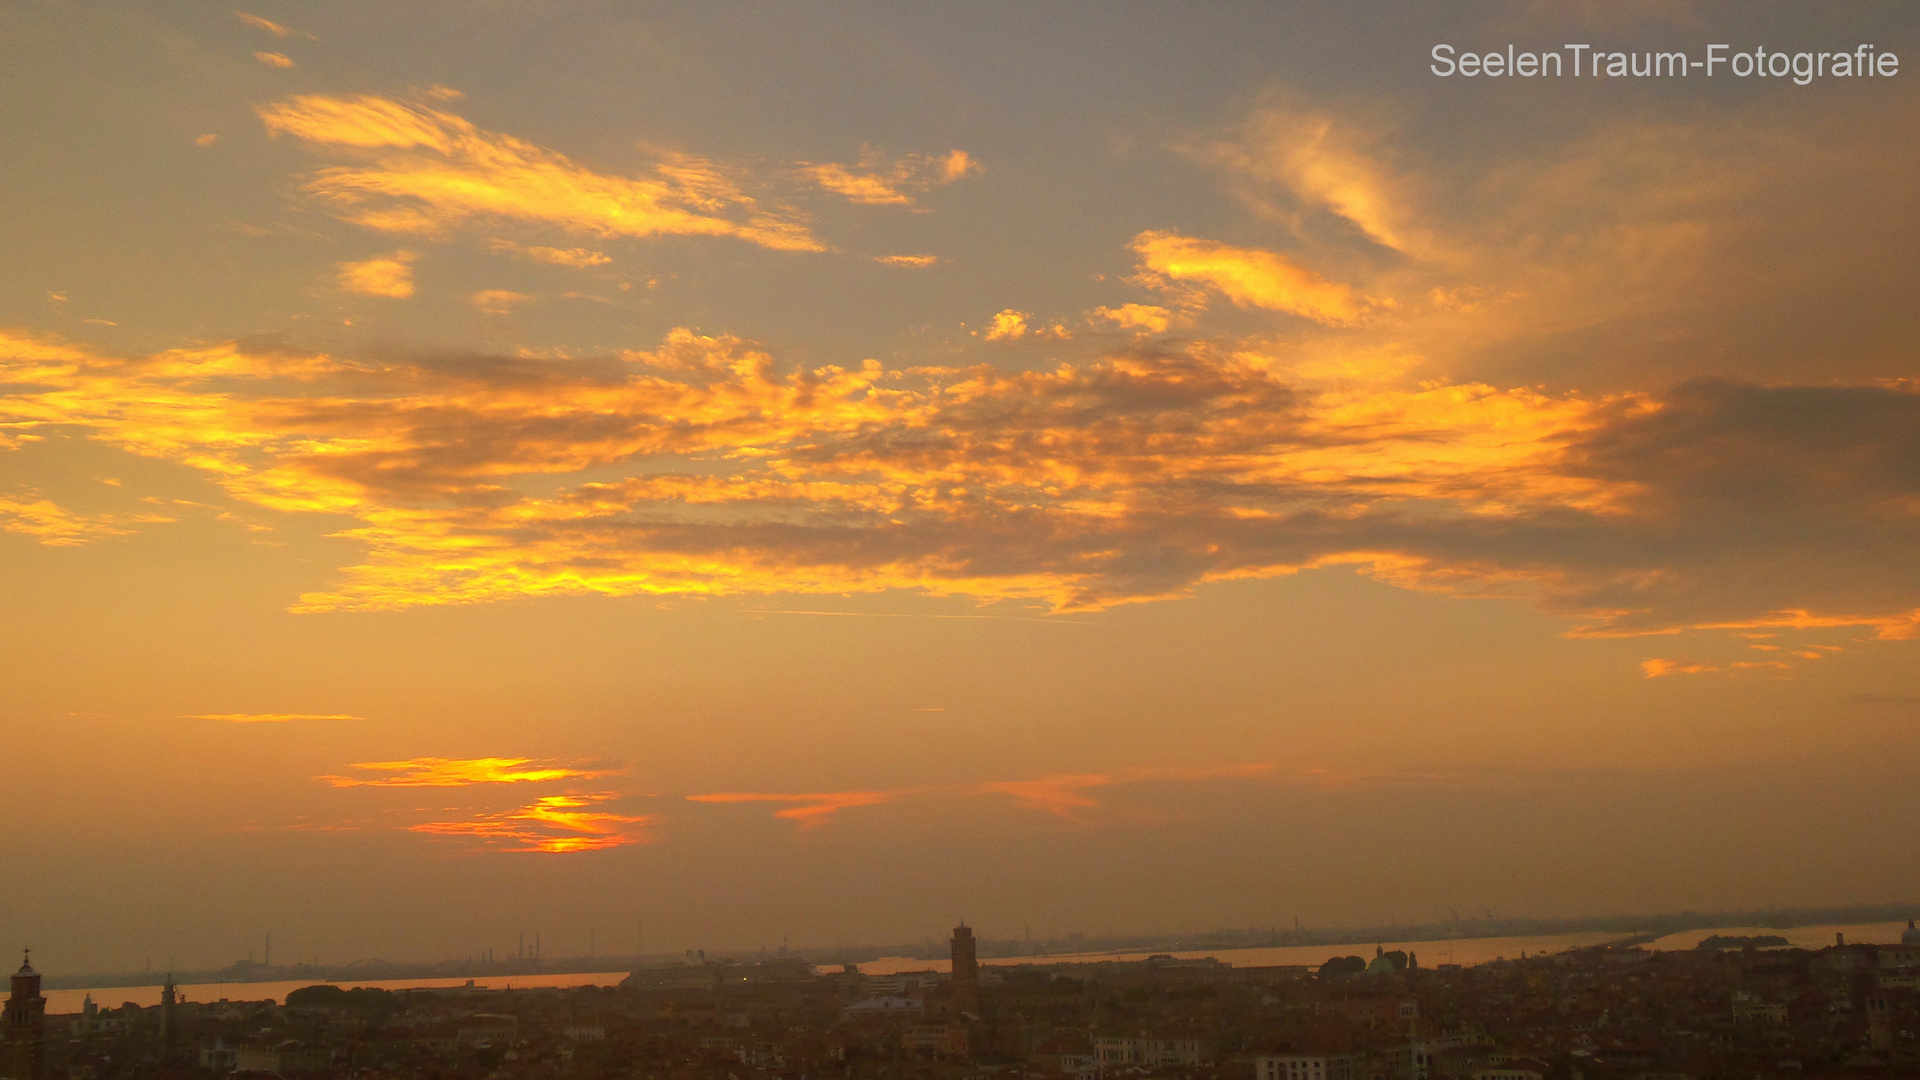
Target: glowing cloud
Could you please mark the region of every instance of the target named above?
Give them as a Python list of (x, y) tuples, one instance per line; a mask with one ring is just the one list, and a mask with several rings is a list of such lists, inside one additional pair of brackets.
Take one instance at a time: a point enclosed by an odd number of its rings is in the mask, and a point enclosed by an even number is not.
[(877, 256), (872, 260), (881, 264), (909, 268), (923, 268), (932, 266), (942, 261), (939, 256), (924, 254), (919, 255), (899, 255)]
[(439, 232), (478, 218), (522, 220), (607, 237), (678, 235), (730, 236), (784, 252), (825, 250), (795, 215), (766, 210), (715, 164), (688, 154), (665, 154), (651, 176), (629, 178), (590, 171), (560, 154), (503, 134), (483, 130), (456, 115), (376, 97), (339, 98), (309, 94), (257, 110), (270, 132), (295, 137), (317, 149), (360, 159), (357, 163), (321, 169), (304, 187), (309, 194), (334, 206), (343, 218), (382, 231)]
[(850, 166), (835, 163), (799, 165), (800, 173), (817, 186), (840, 195), (855, 203), (871, 205), (914, 205), (912, 194), (954, 182), (981, 170), (981, 166), (964, 151), (954, 150), (942, 156), (911, 155), (889, 162), (877, 151), (863, 150), (859, 164)]
[(311, 39), (312, 35), (246, 12), (236, 10), (233, 13), (238, 20), (247, 26), (267, 32), (281, 38), (286, 38), (298, 36)]
[(983, 331), (984, 339), (990, 341), (1007, 341), (1016, 340), (1026, 336), (1030, 330), (1026, 320), (1031, 318), (1031, 313), (1007, 309), (996, 314), (991, 325)]
[(452, 759), (428, 757), (395, 761), (352, 763), (351, 768), (374, 774), (370, 777), (324, 776), (318, 778), (336, 787), (457, 787), (487, 784), (529, 783), (591, 779), (613, 775), (618, 769), (523, 758), (496, 758)]
[(1342, 326), (1357, 323), (1382, 302), (1362, 296), (1346, 285), (1331, 282), (1271, 252), (1185, 237), (1169, 231), (1149, 231), (1137, 235), (1131, 245), (1146, 272), (1174, 282), (1195, 282), (1216, 289), (1237, 305), (1287, 312), (1327, 325)]
[[(1192, 342), (1143, 347), (1049, 370), (824, 368), (785, 371), (749, 342), (676, 330), (654, 350), (591, 358), (354, 359), (229, 343), (124, 360), (38, 339), (0, 336), (0, 443), (23, 446), (54, 425), (207, 472), (235, 499), (279, 512), (347, 514), (365, 559), (294, 604), (299, 611), (368, 610), (564, 595), (914, 592), (1040, 602), (1063, 612), (1181, 596), (1202, 583), (1346, 566), (1399, 586), (1456, 595), (1522, 597), (1579, 620), (1578, 637), (1818, 624), (1869, 627), (1887, 641), (1914, 635), (1920, 590), (1905, 561), (1920, 528), (1904, 447), (1920, 417), (1920, 387), (1766, 387), (1698, 381), (1658, 395), (1585, 396), (1442, 382), (1413, 388), (1299, 382), (1267, 351)], [(9, 503), (10, 528), (69, 542), (128, 526), (118, 517), (83, 525), (32, 497)], [(1849, 559), (1824, 564), (1805, 544), (1845, 545)]]
[(1789, 669), (1791, 665), (1782, 661), (1742, 661), (1721, 665), (1716, 665), (1693, 661), (1681, 661), (1665, 659), (1650, 659), (1642, 662), (1641, 668), (1646, 678), (1652, 679), (1679, 674), (1698, 674), (1718, 672), (1730, 672), (1763, 669)]
[(482, 849), (560, 854), (608, 849), (652, 842), (647, 828), (659, 820), (654, 815), (628, 815), (595, 808), (620, 798), (613, 794), (567, 794), (544, 797), (512, 811), (479, 814), (467, 820), (425, 822), (409, 826), (409, 831), (469, 841)]
[(410, 263), (417, 257), (412, 252), (400, 251), (387, 256), (359, 262), (340, 263), (337, 282), (343, 292), (358, 295), (394, 298), (407, 298), (414, 294), (414, 282)]
[(264, 51), (256, 51), (253, 55), (256, 60), (265, 65), (278, 68), (287, 69), (295, 67), (295, 62), (284, 54)]
[(1143, 333), (1157, 333), (1166, 331), (1174, 324), (1175, 316), (1169, 309), (1160, 306), (1129, 303), (1114, 307), (1099, 307), (1089, 313), (1089, 319), (1098, 322), (1103, 322), (1115, 328)]
[(538, 262), (577, 268), (585, 268), (609, 264), (613, 261), (611, 257), (601, 252), (579, 247), (563, 249), (545, 246), (523, 246), (511, 241), (495, 238), (487, 241), (489, 247), (497, 251), (514, 253)]
[(1253, 185), (1241, 192), (1268, 216), (1290, 221), (1295, 217), (1273, 201), (1263, 186), (1283, 188), (1294, 203), (1325, 210), (1347, 222), (1374, 243), (1390, 249), (1423, 255), (1430, 254), (1423, 239), (1405, 224), (1410, 215), (1404, 183), (1379, 164), (1374, 153), (1379, 134), (1321, 112), (1275, 104), (1257, 111), (1243, 124), (1240, 140), (1195, 150), (1196, 156), (1221, 166)]
[[(45, 498), (0, 496), (0, 531), (27, 536), (46, 546), (59, 547), (74, 546), (105, 538), (129, 535), (130, 530), (118, 527), (112, 517), (79, 514), (66, 509)], [(6, 432), (0, 428), (0, 450), (8, 447)]]

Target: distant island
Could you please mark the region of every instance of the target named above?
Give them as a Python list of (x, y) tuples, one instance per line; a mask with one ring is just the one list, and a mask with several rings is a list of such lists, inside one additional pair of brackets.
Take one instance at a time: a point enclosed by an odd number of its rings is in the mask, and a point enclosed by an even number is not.
[(1749, 949), (1785, 947), (1791, 943), (1784, 937), (1775, 935), (1737, 936), (1715, 935), (1703, 939), (1695, 948), (1703, 950)]

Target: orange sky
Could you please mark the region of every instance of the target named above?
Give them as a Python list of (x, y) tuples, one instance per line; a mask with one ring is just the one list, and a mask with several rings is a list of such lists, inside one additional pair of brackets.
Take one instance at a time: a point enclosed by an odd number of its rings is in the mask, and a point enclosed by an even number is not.
[(732, 15), (607, 4), (269, 7), (40, 3), (0, 11), (4, 219), (0, 235), (0, 722), (15, 822), (0, 850), (33, 884), (0, 894), (0, 919), (58, 970), (225, 964), (270, 932), (295, 956), (462, 956), (539, 927), (562, 952), (647, 922), (650, 950), (924, 938), (965, 912), (987, 935), (1427, 919), (1455, 909), (1541, 915), (1920, 898), (1905, 832), (1920, 713), (1920, 369), (1914, 362), (1920, 114), (1912, 79), (1438, 79), (1425, 66), (1431, 45), (1704, 50), (1705, 43), (1920, 53), (1905, 7), (1509, 5), (1356, 12), (1342, 5), (1111, 9), (748, 7)]

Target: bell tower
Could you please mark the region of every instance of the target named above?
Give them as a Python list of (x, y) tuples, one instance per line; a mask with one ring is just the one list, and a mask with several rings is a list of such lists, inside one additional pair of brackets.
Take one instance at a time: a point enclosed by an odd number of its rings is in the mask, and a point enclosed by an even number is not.
[(7, 1080), (41, 1080), (46, 1002), (40, 991), (41, 976), (30, 966), (30, 954), (23, 949), (23, 965), (11, 978), (10, 994), (0, 1015), (0, 1027), (4, 1027), (4, 1042), (0, 1044), (0, 1078)]
[(956, 1011), (978, 1016), (981, 1012), (976, 944), (972, 929), (963, 923), (954, 929), (951, 941), (951, 975), (950, 982), (953, 1005)]

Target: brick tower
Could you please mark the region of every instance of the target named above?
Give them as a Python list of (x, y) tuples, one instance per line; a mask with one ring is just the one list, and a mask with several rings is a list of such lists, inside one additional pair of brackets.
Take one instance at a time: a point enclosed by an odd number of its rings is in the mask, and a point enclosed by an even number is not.
[(963, 923), (954, 929), (951, 941), (951, 997), (954, 1009), (958, 1012), (979, 1016), (981, 1012), (976, 944), (972, 929)]
[(40, 992), (41, 976), (31, 968), (28, 955), (23, 953), (23, 966), (12, 976), (10, 994), (3, 1007), (4, 1042), (0, 1044), (0, 1078), (7, 1080), (41, 1080), (46, 1001)]

